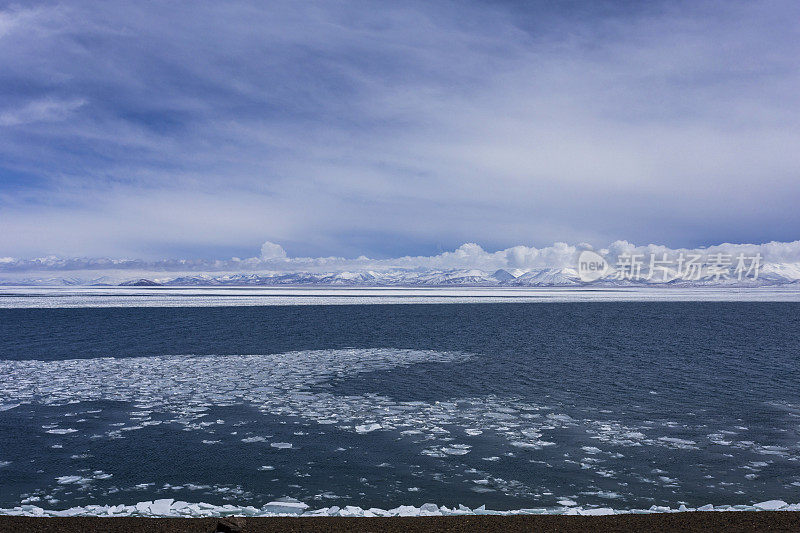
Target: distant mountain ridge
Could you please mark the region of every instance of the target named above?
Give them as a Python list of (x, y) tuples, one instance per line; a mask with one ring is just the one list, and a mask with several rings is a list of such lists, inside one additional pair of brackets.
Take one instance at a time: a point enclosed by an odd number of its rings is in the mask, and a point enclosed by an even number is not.
[(750, 277), (739, 280), (734, 277), (716, 277), (704, 273), (697, 279), (684, 279), (671, 272), (665, 280), (660, 273), (652, 279), (627, 280), (617, 278), (613, 273), (596, 281), (588, 283), (581, 281), (577, 270), (571, 267), (538, 269), (526, 271), (512, 271), (501, 269), (491, 272), (474, 269), (427, 270), (417, 269), (398, 269), (382, 271), (300, 272), (220, 273), (211, 273), (170, 275), (166, 272), (145, 276), (139, 275), (126, 279), (119, 274), (116, 279), (109, 276), (83, 278), (79, 276), (28, 278), (12, 280), (8, 279), (0, 280), (0, 285), (63, 286), (87, 285), (140, 287), (175, 286), (354, 286), (439, 287), (457, 286), (496, 287), (560, 287), (581, 286), (614, 287), (647, 286), (680, 287), (729, 287), (800, 286), (800, 264), (769, 263), (762, 265), (757, 280)]

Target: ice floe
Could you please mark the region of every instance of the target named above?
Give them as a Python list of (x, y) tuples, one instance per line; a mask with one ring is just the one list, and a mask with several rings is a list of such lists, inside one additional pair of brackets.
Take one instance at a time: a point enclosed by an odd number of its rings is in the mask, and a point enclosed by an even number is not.
[(242, 442), (247, 443), (265, 442), (267, 440), (265, 437), (259, 436), (253, 436), (255, 437), (250, 437), (241, 439)]
[[(51, 406), (102, 400), (132, 402), (136, 407), (131, 414), (131, 423), (117, 422), (102, 436), (124, 439), (125, 433), (164, 423), (178, 423), (188, 431), (202, 431), (225, 420), (203, 420), (211, 406), (249, 405), (268, 415), (296, 417), (362, 435), (382, 431), (397, 431), (408, 438), (434, 441), (424, 455), (458, 456), (470, 448), (447, 444), (452, 427), (459, 427), (462, 435), (473, 438), (488, 433), (500, 437), (514, 449), (536, 451), (557, 444), (552, 432), (563, 429), (579, 429), (597, 442), (617, 446), (650, 446), (689, 451), (701, 446), (694, 440), (672, 436), (649, 436), (650, 428), (627, 426), (619, 422), (581, 418), (515, 398), (487, 396), (459, 398), (444, 402), (401, 401), (379, 394), (337, 395), (328, 390), (332, 381), (360, 374), (425, 363), (466, 363), (472, 356), (464, 353), (382, 348), (304, 351), (259, 355), (170, 355), (149, 357), (77, 359), (54, 361), (0, 361), (0, 405), (40, 404)], [(709, 443), (723, 444), (765, 455), (786, 457), (790, 452), (786, 447), (720, 438), (722, 431), (706, 433)], [(47, 425), (46, 434), (72, 436), (78, 429)], [(266, 436), (247, 434), (239, 439), (245, 443), (269, 442)], [(583, 452), (594, 456), (602, 451), (596, 446), (583, 446)], [(167, 413), (171, 418), (153, 420), (154, 415)], [(217, 438), (206, 437), (204, 444), (216, 444)], [(279, 443), (271, 443), (272, 448), (290, 448)]]
[[(229, 434), (252, 450), (264, 450), (284, 459), (304, 454), (307, 431), (280, 434), (232, 427), (223, 435), (213, 430), (227, 423), (211, 410), (216, 406), (246, 405), (269, 417), (296, 417), (310, 428), (331, 429), (352, 433), (354, 439), (379, 442), (386, 431), (410, 444), (408, 449), (448, 465), (438, 472), (480, 464), (495, 470), (508, 457), (539, 459), (541, 455), (559, 453), (565, 464), (583, 469), (595, 479), (615, 477), (674, 488), (679, 482), (674, 472), (629, 472), (611, 461), (624, 456), (610, 448), (653, 446), (670, 453), (683, 454), (712, 445), (751, 452), (764, 461), (746, 457), (746, 475), (757, 475), (768, 461), (795, 460), (796, 449), (736, 438), (735, 432), (713, 427), (713, 422), (704, 421), (700, 431), (670, 423), (623, 423), (617, 420), (597, 420), (597, 411), (589, 414), (557, 405), (541, 405), (528, 399), (492, 395), (450, 398), (446, 401), (405, 401), (379, 393), (336, 394), (335, 382), (363, 373), (390, 370), (413, 365), (467, 363), (474, 357), (467, 353), (378, 348), (304, 351), (259, 355), (170, 355), (147, 357), (78, 359), (54, 361), (0, 361), (0, 406), (67, 406), (70, 423), (44, 425), (41, 432), (75, 441), (78, 437), (118, 439), (152, 425), (172, 423), (198, 433), (198, 441), (205, 445), (219, 444)], [(79, 411), (72, 404), (97, 401), (130, 402), (129, 421), (108, 423), (103, 429), (81, 432), (80, 417), (94, 411)], [(544, 490), (476, 470), (475, 476), (485, 483), (468, 479), (471, 492), (500, 491), (509, 495), (528, 497), (544, 494)], [(88, 469), (54, 472), (61, 490), (101, 485), (103, 473), (90, 474)], [(630, 489), (622, 489), (623, 495), (589, 486), (584, 492), (549, 489), (561, 494), (592, 496), (620, 504), (627, 501)], [(565, 441), (564, 434), (579, 435), (577, 441)], [(781, 492), (770, 492), (761, 497), (782, 496)]]
[(355, 426), (355, 431), (358, 433), (368, 433), (376, 430), (381, 429), (381, 425), (376, 423), (367, 424), (359, 425)]
[(694, 508), (681, 505), (677, 508), (654, 505), (647, 509), (616, 509), (608, 507), (591, 507), (579, 506), (575, 501), (568, 499), (559, 500), (560, 507), (536, 508), (509, 510), (491, 510), (483, 506), (472, 508), (461, 505), (451, 508), (430, 503), (419, 506), (403, 505), (390, 509), (373, 508), (366, 509), (356, 506), (348, 506), (341, 508), (337, 506), (314, 509), (300, 501), (288, 497), (272, 501), (260, 507), (195, 503), (165, 499), (141, 502), (131, 505), (89, 505), (60, 510), (45, 509), (32, 504), (25, 504), (11, 508), (0, 508), (0, 515), (14, 515), (44, 517), (97, 516), (193, 517), (250, 516), (344, 516), (348, 517), (399, 516), (513, 515), (522, 514), (543, 514), (597, 516), (619, 514), (631, 514), (670, 513), (696, 511), (800, 511), (800, 503), (790, 504), (781, 500), (772, 500), (749, 505), (706, 505)]

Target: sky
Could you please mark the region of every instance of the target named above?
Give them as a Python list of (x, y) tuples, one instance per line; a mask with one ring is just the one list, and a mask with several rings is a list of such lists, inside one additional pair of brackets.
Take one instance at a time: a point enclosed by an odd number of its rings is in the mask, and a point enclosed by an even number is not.
[(0, 256), (17, 265), (36, 257), (227, 261), (231, 258), (354, 258), (449, 257), (470, 242), (488, 254), (520, 247), (539, 250), (584, 242), (600, 248), (618, 242), (688, 248), (728, 243), (790, 242), (800, 238), (800, 24), (800, 3), (792, 1), (543, 2), (312, 2), (0, 2)]

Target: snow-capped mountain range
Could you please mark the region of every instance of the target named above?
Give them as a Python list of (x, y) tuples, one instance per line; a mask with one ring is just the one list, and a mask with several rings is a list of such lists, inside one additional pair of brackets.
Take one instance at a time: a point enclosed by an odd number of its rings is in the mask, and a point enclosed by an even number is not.
[(425, 286), (503, 286), (511, 287), (628, 286), (700, 287), (705, 286), (725, 287), (800, 286), (800, 264), (777, 264), (769, 263), (761, 266), (756, 279), (751, 275), (739, 280), (734, 274), (718, 277), (704, 272), (691, 278), (681, 277), (675, 272), (669, 272), (665, 279), (661, 272), (649, 279), (646, 272), (638, 279), (620, 279), (614, 271), (593, 282), (583, 282), (575, 268), (548, 268), (535, 270), (501, 269), (491, 272), (475, 269), (459, 269), (431, 270), (409, 269), (326, 272), (305, 272), (205, 273), (175, 274), (166, 272), (135, 276), (118, 272), (111, 276), (47, 276), (0, 280), (0, 285), (70, 286), (86, 285), (155, 287), (160, 286), (392, 286), (402, 287)]
[[(573, 245), (561, 242), (540, 248), (521, 245), (491, 252), (474, 243), (466, 243), (453, 250), (430, 256), (407, 256), (384, 259), (332, 257), (291, 257), (277, 244), (265, 241), (260, 256), (243, 259), (234, 257), (228, 260), (188, 259), (141, 260), (135, 259), (42, 257), (31, 259), (0, 257), (0, 285), (71, 286), (75, 285), (130, 286), (381, 286), (413, 287), (418, 286), (505, 286), (512, 287), (625, 286), (703, 287), (800, 286), (800, 240), (789, 242), (771, 242), (760, 244), (721, 244), (695, 249), (672, 249), (656, 244), (637, 246), (626, 241), (615, 241), (606, 248), (592, 248), (589, 244)], [(599, 279), (586, 274), (603, 274)], [(578, 267), (586, 269), (580, 276)]]

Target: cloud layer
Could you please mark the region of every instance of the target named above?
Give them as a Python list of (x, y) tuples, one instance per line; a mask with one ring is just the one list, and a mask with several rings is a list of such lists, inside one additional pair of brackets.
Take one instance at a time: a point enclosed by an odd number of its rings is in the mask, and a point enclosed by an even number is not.
[(740, 253), (750, 258), (759, 254), (762, 264), (783, 264), (800, 265), (800, 241), (757, 244), (721, 244), (699, 249), (673, 249), (659, 245), (637, 246), (626, 241), (617, 241), (604, 248), (595, 249), (589, 244), (556, 243), (550, 246), (539, 248), (520, 245), (493, 252), (486, 251), (476, 243), (465, 243), (454, 250), (430, 256), (407, 256), (385, 259), (377, 259), (361, 256), (354, 258), (334, 257), (288, 257), (280, 245), (270, 242), (263, 243), (261, 256), (243, 259), (237, 258), (226, 260), (124, 260), (104, 258), (61, 258), (53, 256), (35, 259), (0, 258), (0, 274), (3, 279), (25, 279), (34, 275), (67, 276), (83, 277), (89, 279), (104, 275), (124, 280), (137, 276), (152, 277), (192, 273), (303, 272), (326, 273), (409, 270), (418, 271), (478, 270), (488, 273), (503, 269), (518, 275), (524, 272), (551, 269), (576, 268), (578, 255), (582, 250), (593, 249), (602, 254), (611, 265), (617, 264), (620, 256), (638, 254), (647, 259), (653, 254), (659, 259), (666, 254), (673, 261), (681, 254), (697, 254), (705, 257), (716, 254), (724, 254), (736, 258)]
[[(603, 3), (406, 2), (377, 5), (359, 2), (95, 3), (91, 2), (0, 4), (0, 254), (9, 256), (224, 257), (249, 255), (265, 238), (282, 244), (291, 256), (369, 256), (387, 258), (423, 253), (432, 262), (458, 263), (459, 253), (438, 253), (475, 240), (490, 249), (505, 249), (517, 243), (588, 242), (598, 246), (623, 238), (688, 247), (720, 242), (792, 241), (797, 238), (800, 101), (796, 97), (800, 81), (800, 5), (790, 1)], [(491, 253), (477, 262), (529, 264), (531, 252), (515, 248), (500, 260)]]

